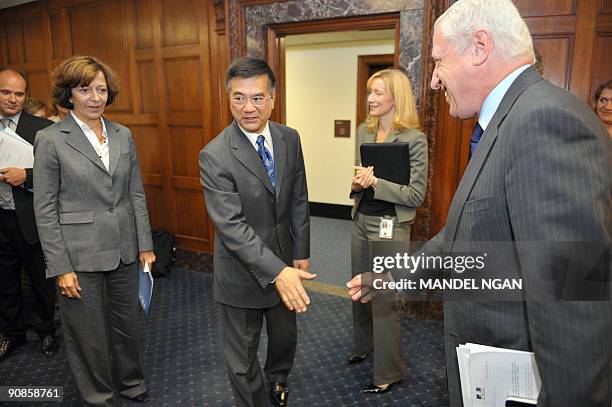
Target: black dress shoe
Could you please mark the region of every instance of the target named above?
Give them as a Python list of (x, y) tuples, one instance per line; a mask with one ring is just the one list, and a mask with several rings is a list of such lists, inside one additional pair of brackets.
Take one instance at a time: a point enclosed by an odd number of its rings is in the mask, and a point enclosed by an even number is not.
[(350, 365), (360, 363), (364, 361), (367, 358), (368, 354), (362, 354), (364, 355), (351, 356), (346, 363)]
[(133, 398), (130, 399), (133, 401), (140, 402), (144, 402), (148, 401), (150, 397), (148, 393), (148, 392), (145, 391), (145, 392)]
[(284, 383), (277, 382), (272, 384), (271, 391), (271, 397), (276, 406), (283, 407), (288, 405), (289, 390), (287, 385), (288, 384)]
[(0, 361), (2, 361), (8, 357), (15, 349), (22, 345), (26, 343), (26, 338), (25, 337), (13, 339), (3, 338), (0, 341)]
[(57, 341), (53, 335), (46, 335), (41, 338), (42, 344), (42, 352), (45, 357), (52, 357), (56, 355), (58, 350), (58, 345)]
[(401, 382), (402, 381), (399, 381), (388, 384), (386, 387), (380, 387), (374, 384), (370, 384), (369, 386), (362, 390), (362, 392), (367, 394), (371, 394), (375, 393), (376, 394), (385, 393), (391, 390), (392, 387), (396, 384)]

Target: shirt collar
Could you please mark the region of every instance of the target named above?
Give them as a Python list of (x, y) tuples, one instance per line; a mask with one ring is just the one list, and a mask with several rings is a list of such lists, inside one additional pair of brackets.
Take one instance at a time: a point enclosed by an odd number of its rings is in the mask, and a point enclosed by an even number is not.
[(3, 119), (7, 118), (14, 122), (17, 127), (19, 120), (19, 119), (21, 115), (21, 111), (18, 112), (18, 113), (12, 116), (4, 116), (0, 115), (0, 118)]
[(505, 95), (512, 84), (522, 72), (532, 65), (527, 64), (518, 68), (511, 73), (500, 82), (496, 86), (489, 94), (485, 100), (481, 108), (478, 122), (484, 131), (487, 127)]
[(257, 139), (259, 135), (263, 135), (265, 140), (265, 144), (271, 146), (272, 146), (272, 140), (270, 131), (269, 126), (269, 122), (266, 122), (266, 125), (264, 129), (261, 133), (255, 133), (249, 132), (247, 131), (238, 124), (239, 127), (244, 134), (248, 137), (249, 141), (253, 144), (255, 148), (257, 148), (256, 143)]
[[(88, 130), (93, 130), (87, 124), (79, 119), (75, 113), (71, 110), (69, 111), (72, 117), (81, 129)], [(107, 137), (107, 133), (105, 124), (103, 119), (100, 116), (100, 120), (102, 124), (102, 134), (106, 137)]]

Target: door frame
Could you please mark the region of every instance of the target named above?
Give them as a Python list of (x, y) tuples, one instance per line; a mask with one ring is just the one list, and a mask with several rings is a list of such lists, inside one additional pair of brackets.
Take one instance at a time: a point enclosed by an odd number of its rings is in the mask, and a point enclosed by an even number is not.
[(367, 90), (366, 83), (369, 78), (369, 68), (373, 65), (390, 65), (394, 68), (398, 68), (397, 63), (397, 58), (391, 54), (379, 54), (375, 55), (359, 55), (357, 65), (357, 90), (356, 123), (357, 125), (365, 120), (367, 116), (367, 104), (363, 103), (367, 96)]
[(275, 108), (272, 113), (271, 119), (280, 123), (286, 124), (285, 62), (285, 53), (284, 38), (288, 35), (358, 30), (365, 31), (391, 29), (395, 30), (394, 53), (394, 66), (399, 66), (400, 18), (400, 12), (366, 16), (361, 16), (288, 23), (274, 24), (268, 26), (266, 34), (267, 61), (276, 76), (276, 93)]

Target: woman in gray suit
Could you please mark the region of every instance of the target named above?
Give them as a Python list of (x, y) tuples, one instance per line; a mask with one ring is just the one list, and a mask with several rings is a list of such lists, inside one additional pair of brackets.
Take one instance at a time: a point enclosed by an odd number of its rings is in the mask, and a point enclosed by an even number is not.
[(34, 203), (37, 225), (47, 264), (47, 278), (55, 278), (60, 291), (60, 304), (63, 332), (70, 367), (78, 390), (87, 405), (104, 406), (116, 405), (115, 390), (128, 399), (143, 401), (148, 398), (143, 372), (139, 328), (140, 307), (138, 298), (139, 264), (152, 264), (155, 260), (145, 197), (134, 143), (129, 129), (102, 117), (105, 107), (116, 99), (119, 90), (116, 74), (105, 64), (93, 57), (75, 56), (63, 62), (55, 71), (53, 77), (53, 102), (70, 110), (64, 120), (38, 132), (34, 147), (35, 158)]
[[(381, 240), (380, 233), (388, 240), (409, 241), (411, 225), (414, 221), (416, 209), (424, 200), (427, 181), (427, 154), (428, 148), (426, 136), (420, 131), (415, 99), (409, 79), (400, 70), (386, 69), (373, 74), (367, 81), (369, 114), (365, 122), (358, 127), (356, 149), (356, 173), (353, 179), (351, 196), (355, 201), (352, 213), (353, 219), (351, 250), (353, 276), (368, 271), (368, 241)], [(366, 304), (353, 302), (354, 349), (347, 363), (352, 364), (361, 362), (373, 351), (373, 382), (362, 391), (366, 393), (384, 393), (403, 378), (405, 369), (400, 330), (400, 319), (395, 295), (383, 295)], [(376, 177), (376, 168), (361, 166), (360, 146), (364, 143), (389, 143), (394, 142), (409, 142), (410, 185), (402, 185)]]

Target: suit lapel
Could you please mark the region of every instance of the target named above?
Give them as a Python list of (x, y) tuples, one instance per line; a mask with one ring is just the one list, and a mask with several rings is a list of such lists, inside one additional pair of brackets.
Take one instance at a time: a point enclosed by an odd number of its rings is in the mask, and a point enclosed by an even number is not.
[(83, 132), (79, 127), (70, 114), (68, 114), (64, 120), (60, 124), (60, 131), (64, 133), (68, 133), (65, 139), (66, 143), (86, 157), (106, 173), (108, 173), (104, 165), (87, 138)]
[(31, 129), (32, 126), (30, 116), (26, 111), (22, 111), (17, 124), (15, 131), (18, 135), (31, 144), (34, 144), (34, 140), (35, 134), (31, 134), (33, 133)]
[(470, 161), (453, 198), (447, 219), (445, 230), (445, 240), (454, 241), (461, 213), (468, 197), (492, 148), (497, 140), (499, 127), (507, 115), (514, 104), (525, 89), (542, 79), (534, 67), (530, 67), (520, 74), (507, 91), (494, 115), (482, 136), (475, 154)]
[(106, 127), (109, 147), (109, 171), (108, 171), (111, 176), (114, 174), (121, 152), (121, 138), (119, 135), (119, 127), (104, 118), (104, 122)]
[(274, 194), (274, 190), (266, 173), (265, 168), (257, 152), (246, 136), (239, 127), (235, 121), (232, 125), (232, 131), (230, 145), (235, 156), (245, 167), (263, 183), (270, 193)]
[(283, 134), (281, 132), (273, 122), (269, 122), (270, 132), (272, 137), (274, 154), (275, 176), (275, 189), (276, 195), (278, 198), (282, 185), (282, 179), (285, 171), (286, 157), (286, 146)]

